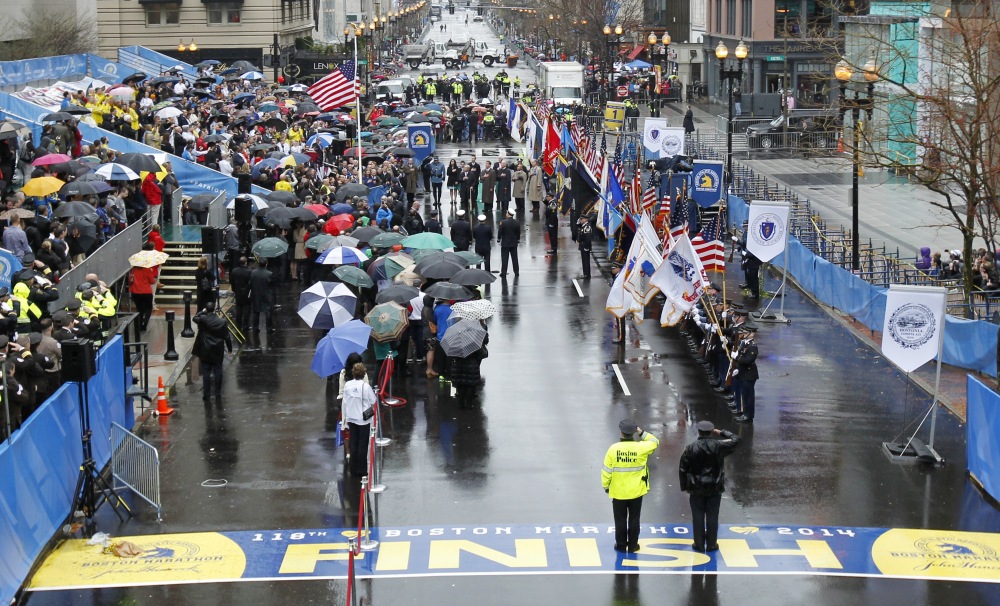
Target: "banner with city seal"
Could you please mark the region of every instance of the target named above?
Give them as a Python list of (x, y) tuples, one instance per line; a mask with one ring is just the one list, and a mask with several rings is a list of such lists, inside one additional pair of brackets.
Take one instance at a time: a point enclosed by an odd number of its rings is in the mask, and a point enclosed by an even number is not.
[(947, 298), (947, 289), (942, 287), (901, 285), (892, 284), (887, 292), (882, 341), (882, 354), (905, 372), (911, 372), (932, 359), (939, 353), (943, 335)]

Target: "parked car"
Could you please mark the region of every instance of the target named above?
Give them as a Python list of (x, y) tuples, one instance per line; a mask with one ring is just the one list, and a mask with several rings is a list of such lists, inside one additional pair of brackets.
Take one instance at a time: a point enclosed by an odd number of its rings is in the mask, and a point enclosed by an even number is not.
[(836, 145), (841, 122), (838, 112), (832, 108), (822, 110), (789, 110), (787, 126), (785, 124), (785, 115), (781, 114), (769, 122), (755, 124), (748, 127), (746, 132), (749, 148), (754, 149), (797, 148), (801, 147), (822, 148), (830, 148)]

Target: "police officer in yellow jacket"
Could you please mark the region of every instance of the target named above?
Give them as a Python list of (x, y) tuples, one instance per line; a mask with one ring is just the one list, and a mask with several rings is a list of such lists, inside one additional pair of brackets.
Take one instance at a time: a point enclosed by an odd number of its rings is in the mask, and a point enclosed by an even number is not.
[(619, 425), (621, 440), (610, 447), (605, 456), (602, 471), (602, 484), (605, 491), (612, 499), (615, 524), (615, 551), (633, 553), (639, 550), (640, 515), (642, 498), (649, 490), (649, 474), (647, 459), (659, 445), (659, 439), (649, 432), (645, 432), (631, 419), (623, 419)]

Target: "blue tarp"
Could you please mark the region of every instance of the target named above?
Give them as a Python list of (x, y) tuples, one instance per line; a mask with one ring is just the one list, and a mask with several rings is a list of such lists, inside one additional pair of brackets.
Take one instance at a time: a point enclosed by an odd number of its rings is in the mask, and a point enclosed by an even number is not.
[(110, 84), (115, 84), (120, 83), (126, 77), (136, 72), (136, 70), (108, 60), (96, 55), (90, 54), (88, 57), (90, 64), (89, 74), (94, 78), (101, 80)]
[(967, 453), (967, 469), (976, 479), (987, 493), (994, 499), (1000, 500), (1000, 396), (973, 376), (967, 376), (967, 420), (966, 431)]
[[(773, 265), (787, 269), (802, 289), (821, 302), (844, 312), (872, 330), (881, 331), (883, 327), (887, 289), (873, 286), (854, 274), (814, 254), (793, 236), (789, 236), (787, 250), (772, 261)], [(943, 362), (958, 367), (982, 372), (991, 376), (997, 376), (997, 362), (996, 358), (998, 326), (981, 320), (970, 320), (948, 316), (946, 322)], [(728, 218), (730, 227), (740, 227), (747, 218), (749, 210), (745, 201), (736, 196), (729, 195)]]
[[(27, 576), (35, 560), (69, 515), (82, 457), (79, 392), (77, 383), (66, 383), (48, 399), (6, 443), (0, 444), (0, 603), (9, 604)], [(135, 420), (125, 397), (126, 375), (122, 337), (117, 336), (101, 349), (97, 359), (97, 375), (90, 380), (90, 413), (95, 461), (102, 467), (110, 460), (109, 432), (112, 420), (130, 429)]]
[(0, 87), (15, 86), (23, 86), (37, 81), (67, 79), (79, 79), (72, 76), (82, 76), (88, 74), (88, 54), (74, 54), (17, 61), (8, 61), (0, 62)]

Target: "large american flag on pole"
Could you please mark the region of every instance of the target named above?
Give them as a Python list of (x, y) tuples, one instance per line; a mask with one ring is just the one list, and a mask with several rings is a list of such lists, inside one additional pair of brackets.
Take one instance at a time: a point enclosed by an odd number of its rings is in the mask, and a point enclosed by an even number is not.
[(648, 211), (652, 213), (657, 201), (656, 172), (651, 170), (649, 183), (643, 193), (641, 200), (641, 211)]
[(715, 218), (702, 228), (701, 232), (691, 239), (693, 247), (706, 271), (725, 271), (725, 262), (724, 245), (721, 239), (721, 212)]
[(327, 76), (317, 81), (308, 88), (308, 94), (322, 110), (327, 111), (345, 106), (356, 101), (360, 93), (360, 83), (357, 77), (355, 61), (349, 59)]
[[(668, 242), (672, 239), (677, 239), (687, 231), (688, 225), (687, 206), (682, 196), (678, 195), (672, 202), (669, 223), (669, 230), (666, 239)], [(664, 245), (664, 251), (669, 247)]]

